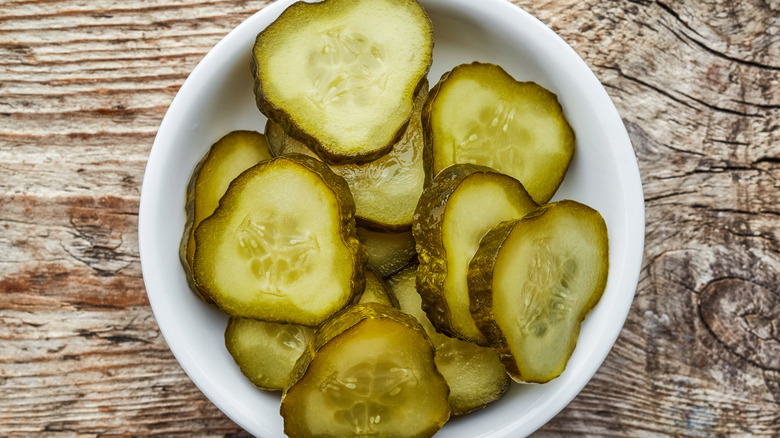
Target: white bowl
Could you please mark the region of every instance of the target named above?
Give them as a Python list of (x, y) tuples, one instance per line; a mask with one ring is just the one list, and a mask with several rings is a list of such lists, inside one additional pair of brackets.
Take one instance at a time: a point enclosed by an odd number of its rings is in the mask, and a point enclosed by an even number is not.
[[(631, 143), (616, 109), (594, 74), (570, 47), (546, 26), (519, 8), (503, 0), (421, 0), (435, 27), (434, 61), (429, 77), (432, 87), (442, 74), (458, 64), (478, 61), (498, 63), (519, 80), (533, 80), (556, 93), (577, 136), (576, 154), (555, 199), (573, 199), (598, 209), (606, 220), (610, 241), (610, 270), (604, 298), (583, 323), (578, 345), (563, 375), (544, 385), (514, 385), (502, 399), (483, 410), (448, 422), (436, 437), (516, 437), (530, 434), (561, 411), (589, 381), (609, 352), (622, 327), (630, 307), (639, 276), (644, 244), (644, 204), (640, 176)], [(251, 47), (257, 33), (274, 20), (294, 0), (281, 0), (266, 7), (232, 31), (204, 57), (180, 89), (163, 120), (150, 154), (143, 183), (139, 215), (139, 243), (142, 268), (147, 294), (162, 333), (181, 366), (196, 385), (222, 411), (248, 432), (261, 437), (283, 437), (283, 424), (279, 412), (279, 394), (257, 390), (241, 374), (222, 342), (227, 317), (201, 302), (189, 289), (177, 254), (185, 219), (184, 206), (186, 185), (194, 166), (212, 143), (231, 130), (248, 129), (263, 131), (265, 120), (255, 106), (249, 63)]]

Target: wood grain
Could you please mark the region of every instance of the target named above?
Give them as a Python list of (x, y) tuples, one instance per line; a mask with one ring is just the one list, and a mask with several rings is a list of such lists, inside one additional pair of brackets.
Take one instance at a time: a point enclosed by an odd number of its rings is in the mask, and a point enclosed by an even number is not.
[[(0, 11), (0, 436), (249, 436), (208, 402), (185, 375), (163, 341), (146, 300), (138, 257), (137, 212), (144, 167), (157, 128), (174, 95), (196, 64), (226, 33), (270, 1), (104, 0), (3, 0)], [(536, 434), (540, 436), (780, 436), (780, 119), (780, 3), (775, 0), (683, 0), (679, 1), (513, 0), (561, 35), (593, 69), (620, 111), (638, 157), (646, 198), (646, 254), (635, 301), (619, 340), (595, 377), (571, 404)]]

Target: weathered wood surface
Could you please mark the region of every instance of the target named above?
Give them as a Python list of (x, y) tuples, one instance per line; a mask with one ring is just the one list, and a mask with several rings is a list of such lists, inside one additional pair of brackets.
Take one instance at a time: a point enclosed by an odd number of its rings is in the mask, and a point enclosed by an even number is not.
[[(160, 121), (180, 85), (204, 54), (226, 33), (269, 1), (109, 0), (0, 0), (0, 436), (94, 436), (99, 435), (246, 436), (199, 392), (181, 370), (160, 335), (145, 296), (138, 257), (137, 212), (144, 165)], [(538, 432), (538, 436), (780, 436), (780, 1), (683, 0), (675, 2), (632, 0), (513, 0), (559, 33), (591, 66), (616, 103), (632, 139), (640, 165), (646, 198), (647, 224), (645, 259), (636, 298), (620, 338), (594, 379), (564, 411)]]

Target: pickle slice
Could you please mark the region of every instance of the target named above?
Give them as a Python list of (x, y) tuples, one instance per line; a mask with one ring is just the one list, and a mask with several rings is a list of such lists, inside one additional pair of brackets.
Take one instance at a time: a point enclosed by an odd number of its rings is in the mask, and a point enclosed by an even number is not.
[[(427, 80), (416, 96), (414, 111), (408, 127), (401, 138), (387, 154), (373, 161), (360, 165), (350, 164), (330, 166), (333, 171), (346, 179), (355, 200), (357, 221), (362, 226), (377, 230), (398, 231), (410, 229), (415, 207), (430, 174), (424, 165), (423, 156), (424, 143), (422, 129), (421, 112), (428, 95)], [(266, 133), (271, 153), (276, 156), (292, 153), (301, 153), (316, 157), (317, 155), (300, 142), (285, 133), (280, 125), (269, 119), (266, 125)]]
[(458, 66), (444, 76), (432, 91), (423, 113), (426, 138), (426, 160), (431, 160), (434, 174), (454, 163), (471, 163), (488, 166), (520, 180), (536, 203), (543, 204), (550, 200), (562, 181), (574, 153), (575, 135), (564, 114), (555, 94), (533, 82), (518, 82), (499, 66), (491, 64), (473, 63)]
[(469, 310), (469, 296), (466, 276), (469, 262), (476, 251), (483, 235), (497, 224), (505, 220), (518, 219), (537, 207), (518, 180), (485, 167), (468, 164), (458, 164), (445, 169), (437, 175), (423, 193), (417, 207), (413, 229), (420, 262), (417, 278), (417, 289), (423, 299), (423, 308), (438, 331), (485, 346), (486, 340), (477, 328)]
[(543, 383), (558, 377), (563, 371), (577, 343), (581, 322), (600, 299), (605, 289), (608, 271), (608, 236), (605, 222), (598, 212), (583, 204), (566, 200), (547, 205), (519, 220), (504, 222), (486, 234), (469, 266), (468, 278), (472, 313), (477, 324), (499, 354), (510, 375), (517, 381)]
[(233, 131), (224, 136), (211, 146), (210, 150), (196, 166), (189, 181), (185, 208), (187, 216), (179, 254), (190, 288), (204, 301), (211, 303), (211, 299), (198, 288), (193, 279), (191, 270), (195, 249), (194, 230), (202, 220), (211, 215), (217, 207), (219, 200), (225, 192), (230, 182), (243, 171), (262, 161), (272, 158), (269, 153), (268, 144), (264, 135), (254, 131)]
[(353, 301), (364, 289), (365, 253), (356, 236), (352, 197), (344, 180), (332, 173), (326, 165), (312, 158), (301, 155), (290, 155), (261, 163), (244, 172), (232, 182), (213, 215), (203, 221), (195, 230), (196, 248), (194, 259), (194, 277), (196, 282), (227, 315), (263, 320), (316, 326)]
[(286, 9), (281, 16), (258, 35), (254, 45), (251, 66), (254, 77), (257, 106), (267, 117), (280, 123), (286, 132), (303, 142), (329, 163), (335, 164), (368, 162), (384, 155), (403, 133), (412, 113), (414, 97), (425, 79), (432, 61), (433, 31), (431, 21), (416, 0), (326, 0), (318, 3), (297, 2)]
[(416, 254), (415, 241), (411, 231), (396, 233), (373, 231), (358, 227), (357, 234), (359, 239), (366, 249), (368, 260), (368, 265), (372, 267), (381, 277), (386, 278), (406, 266), (414, 259)]
[(359, 304), (372, 303), (377, 303), (398, 308), (398, 303), (394, 296), (389, 292), (388, 287), (380, 277), (371, 269), (367, 267), (365, 272), (366, 282), (365, 290), (364, 291), (358, 302)]
[(393, 437), (429, 437), (435, 434), (449, 418), (448, 386), (434, 364), (434, 350), (424, 330), (415, 319), (394, 308), (375, 303), (354, 305), (324, 324), (317, 332), (299, 361), (282, 398), (280, 413), (284, 419), (284, 432), (290, 437), (344, 437), (370, 436)]
[(496, 352), (490, 348), (479, 346), (470, 342), (448, 337), (437, 332), (421, 307), (421, 298), (416, 289), (415, 282), (417, 267), (411, 266), (391, 277), (388, 281), (392, 293), (399, 302), (401, 310), (416, 318), (424, 328), (435, 348), (435, 361), (437, 368), (446, 380), (450, 389), (449, 402), (453, 416), (463, 415), (484, 407), (489, 403), (500, 398), (509, 387), (510, 379)]
[(268, 119), (265, 126), (265, 134), (269, 144), (269, 152), (275, 157), (292, 154), (301, 154), (320, 159), (317, 154), (307, 147), (303, 143), (288, 135), (280, 124)]
[(309, 340), (313, 335), (314, 329), (302, 325), (273, 323), (243, 318), (230, 318), (225, 333), (225, 344), (227, 349), (244, 375), (256, 386), (265, 390), (283, 390), (296, 363), (308, 344)]

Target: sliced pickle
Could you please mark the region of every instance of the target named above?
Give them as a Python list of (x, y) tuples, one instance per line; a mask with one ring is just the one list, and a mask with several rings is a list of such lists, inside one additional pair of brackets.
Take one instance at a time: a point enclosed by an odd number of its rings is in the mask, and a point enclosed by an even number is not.
[(225, 333), (225, 343), (227, 349), (244, 375), (257, 387), (267, 390), (283, 390), (298, 359), (305, 349), (314, 332), (312, 328), (300, 325), (273, 323), (243, 318), (230, 318)]
[(555, 94), (533, 82), (518, 82), (499, 66), (491, 64), (473, 63), (458, 66), (444, 76), (432, 91), (423, 113), (426, 138), (426, 160), (431, 160), (434, 174), (454, 163), (473, 163), (490, 167), (520, 180), (535, 202), (542, 204), (550, 200), (562, 181), (573, 155), (575, 144), (575, 135), (564, 114)]
[(318, 155), (301, 142), (290, 136), (285, 132), (281, 125), (268, 118), (265, 127), (265, 134), (269, 144), (269, 152), (275, 157), (292, 154), (301, 154), (320, 159)]
[(179, 253), (190, 287), (200, 298), (207, 302), (211, 302), (210, 298), (197, 287), (193, 279), (191, 270), (195, 249), (194, 229), (204, 219), (213, 213), (231, 181), (242, 172), (260, 162), (271, 158), (265, 136), (255, 131), (233, 131), (224, 136), (211, 146), (210, 150), (196, 166), (188, 183), (186, 205), (186, 222)]
[(368, 265), (372, 267), (381, 277), (386, 278), (406, 266), (414, 259), (416, 254), (415, 245), (415, 241), (411, 231), (397, 233), (373, 231), (358, 227), (357, 234), (359, 239), (366, 249), (368, 260)]
[(574, 201), (560, 201), (543, 207), (518, 221), (509, 221), (501, 224), (486, 234), (469, 266), (468, 279), (472, 313), (477, 324), (499, 354), (510, 375), (517, 381), (543, 383), (558, 377), (563, 371), (577, 343), (581, 322), (600, 299), (605, 289), (608, 271), (608, 236), (605, 222), (598, 212), (589, 207)]
[(280, 412), (284, 420), (284, 432), (290, 437), (346, 437), (369, 436), (394, 437), (429, 437), (435, 434), (449, 418), (450, 412), (447, 400), (449, 388), (434, 364), (434, 350), (424, 330), (414, 318), (394, 308), (376, 303), (354, 305), (323, 325), (317, 332), (299, 361), (283, 394)]
[(469, 262), (476, 251), (483, 235), (500, 222), (520, 218), (537, 207), (518, 180), (485, 167), (468, 164), (458, 164), (445, 169), (437, 175), (423, 193), (417, 207), (413, 228), (420, 264), (417, 276), (417, 289), (423, 299), (423, 307), (434, 326), (441, 332), (482, 345), (487, 341), (477, 328), (469, 310), (469, 297), (466, 277)]
[(358, 302), (359, 304), (372, 303), (378, 303), (398, 308), (398, 303), (394, 296), (388, 291), (388, 287), (380, 277), (371, 269), (367, 267), (365, 272), (366, 282), (365, 290), (364, 291)]
[(194, 259), (194, 278), (198, 286), (207, 292), (216, 304), (229, 315), (262, 320), (316, 326), (353, 301), (363, 290), (365, 282), (364, 270), (365, 252), (356, 237), (353, 202), (346, 183), (324, 164), (312, 158), (301, 155), (290, 155), (261, 163), (244, 172), (232, 182), (213, 215), (203, 221), (195, 230), (196, 248)]
[(479, 346), (470, 342), (452, 338), (437, 332), (421, 307), (421, 298), (416, 289), (415, 280), (417, 270), (416, 266), (411, 266), (391, 277), (388, 281), (392, 293), (399, 302), (401, 310), (416, 318), (424, 328), (435, 348), (435, 364), (447, 382), (450, 389), (449, 402), (453, 416), (463, 415), (484, 407), (489, 403), (500, 398), (509, 387), (510, 379), (496, 352), (490, 348)]
[[(422, 131), (421, 112), (428, 95), (427, 80), (423, 86), (415, 99), (415, 109), (407, 129), (401, 138), (386, 155), (362, 165), (349, 164), (341, 165), (331, 165), (332, 171), (346, 179), (355, 200), (357, 221), (362, 226), (377, 230), (396, 231), (411, 229), (412, 218), (417, 202), (429, 176), (423, 160), (423, 150), (424, 144)], [(301, 153), (315, 157), (318, 156), (300, 142), (285, 133), (280, 124), (269, 119), (265, 127), (271, 153), (276, 156), (292, 153)]]
[(433, 31), (431, 21), (416, 0), (326, 0), (318, 3), (297, 2), (286, 9), (281, 16), (258, 35), (253, 49), (251, 66), (255, 81), (255, 94), (258, 107), (267, 117), (280, 123), (287, 132), (304, 143), (330, 164), (359, 163), (373, 160), (387, 153), (404, 131), (412, 113), (414, 98), (424, 81), (432, 61)]

